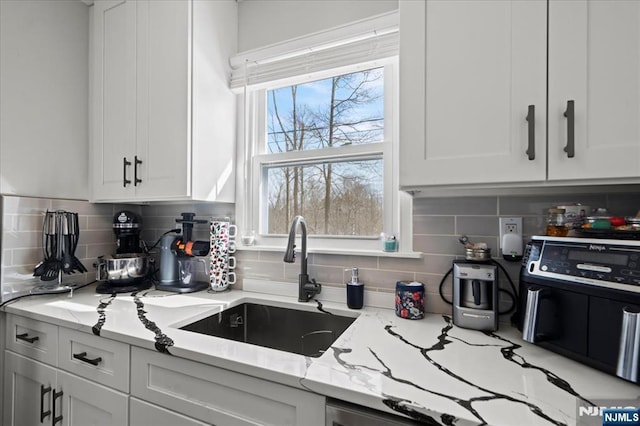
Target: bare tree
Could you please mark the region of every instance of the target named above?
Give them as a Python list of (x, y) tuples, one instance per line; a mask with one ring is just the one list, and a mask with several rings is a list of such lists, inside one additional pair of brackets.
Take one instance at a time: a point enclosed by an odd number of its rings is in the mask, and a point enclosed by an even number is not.
[[(376, 104), (382, 96), (372, 88), (372, 83), (383, 77), (380, 72), (364, 71), (330, 78), (330, 95), (327, 103), (310, 110), (298, 100), (298, 86), (294, 85), (279, 92), (277, 98), (276, 91), (269, 92), (272, 112), (269, 128), (271, 152), (282, 152), (368, 143), (378, 138), (383, 128), (383, 120), (381, 112), (363, 114), (364, 107)], [(366, 171), (366, 162), (355, 162), (349, 167), (337, 167), (334, 163), (327, 162), (308, 166), (296, 165), (282, 168), (284, 187), (270, 195), (269, 218), (271, 232), (278, 232), (283, 226), (274, 222), (285, 219), (284, 233), (291, 217), (297, 214), (304, 214), (307, 222), (323, 234), (341, 234), (374, 233), (382, 227), (378, 220), (369, 222), (371, 226), (355, 224), (356, 208), (369, 209), (381, 217), (380, 194), (371, 194), (371, 185), (364, 181), (362, 174), (378, 173), (382, 163), (376, 165), (377, 170)], [(288, 112), (283, 114), (280, 103), (291, 103)], [(340, 224), (345, 221), (351, 225), (351, 231)], [(350, 195), (345, 191), (354, 191)]]

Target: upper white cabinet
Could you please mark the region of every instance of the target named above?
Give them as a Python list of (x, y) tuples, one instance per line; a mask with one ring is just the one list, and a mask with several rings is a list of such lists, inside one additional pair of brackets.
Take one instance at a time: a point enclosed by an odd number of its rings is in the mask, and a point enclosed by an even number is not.
[(230, 202), (234, 200), (235, 121), (236, 113), (235, 97), (228, 87), (229, 71), (228, 58), (236, 52), (237, 24), (237, 7), (235, 1), (183, 1), (116, 0), (112, 1), (96, 1), (94, 5), (93, 58), (93, 134), (91, 145), (92, 200), (100, 201), (208, 200)]
[[(550, 0), (549, 5), (549, 32), (547, 53), (547, 1), (447, 1), (429, 0), (424, 2), (401, 1), (401, 110), (400, 183), (406, 189), (432, 185), (507, 184), (512, 183), (543, 184), (549, 182), (577, 183), (607, 178), (633, 178), (640, 175), (640, 2), (616, 0), (606, 1)], [(547, 99), (549, 107), (547, 124)]]
[(79, 1), (53, 2), (25, 0), (21, 1), (0, 1), (0, 193), (51, 198), (87, 199), (89, 190), (87, 182), (88, 125), (89, 61), (89, 7)]
[[(549, 179), (613, 178), (640, 177), (640, 2), (619, 0), (578, 1), (574, 0), (553, 0), (549, 5)], [(575, 157), (569, 158), (564, 150), (573, 131)], [(570, 111), (565, 118), (568, 101), (573, 101), (574, 115), (572, 124)]]
[[(401, 84), (400, 182), (403, 187), (411, 186), (530, 180), (544, 180), (545, 174), (546, 1), (401, 1)], [(533, 106), (535, 119), (528, 121), (529, 105)], [(536, 157), (529, 161), (527, 149)], [(529, 125), (533, 133), (529, 140)]]

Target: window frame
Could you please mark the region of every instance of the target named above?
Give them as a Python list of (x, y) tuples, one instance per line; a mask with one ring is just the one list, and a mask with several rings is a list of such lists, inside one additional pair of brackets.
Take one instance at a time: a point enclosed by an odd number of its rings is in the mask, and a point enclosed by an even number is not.
[[(386, 253), (386, 255), (404, 257), (416, 257), (412, 250), (411, 196), (399, 190), (398, 150), (399, 140), (399, 66), (398, 56), (365, 62), (280, 80), (253, 88), (245, 88), (240, 113), (238, 165), (238, 186), (236, 208), (238, 231), (241, 236), (247, 230), (255, 230), (255, 244), (250, 247), (239, 245), (239, 250), (283, 250), (287, 242), (287, 235), (270, 235), (262, 232), (266, 223), (268, 211), (262, 208), (267, 189), (263, 182), (265, 170), (262, 165), (274, 165), (289, 162), (304, 162), (329, 158), (335, 160), (364, 158), (381, 154), (383, 161), (383, 189), (384, 193), (383, 214), (384, 232), (394, 232), (399, 238), (399, 253)], [(330, 154), (326, 154), (326, 150), (313, 150), (278, 153), (266, 153), (267, 91), (273, 89), (384, 66), (384, 142), (330, 148)], [(309, 235), (308, 246), (310, 252), (341, 253), (368, 255), (383, 255), (382, 246), (379, 236), (345, 236)]]

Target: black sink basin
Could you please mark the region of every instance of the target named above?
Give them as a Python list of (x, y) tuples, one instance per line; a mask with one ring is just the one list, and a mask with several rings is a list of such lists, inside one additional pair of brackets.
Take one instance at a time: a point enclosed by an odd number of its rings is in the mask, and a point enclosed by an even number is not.
[(357, 318), (342, 316), (324, 312), (315, 312), (251, 303), (244, 303), (182, 327), (179, 329), (237, 341), (317, 358), (328, 349), (331, 345)]

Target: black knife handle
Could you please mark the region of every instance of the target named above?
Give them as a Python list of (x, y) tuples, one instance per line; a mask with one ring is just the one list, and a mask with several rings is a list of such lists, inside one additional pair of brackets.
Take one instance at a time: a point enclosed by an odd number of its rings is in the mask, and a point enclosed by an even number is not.
[(17, 340), (18, 339), (32, 344), (33, 343), (38, 340), (39, 340), (39, 337), (37, 336), (32, 337), (28, 337), (28, 333), (24, 333), (16, 335)]
[(90, 364), (96, 366), (102, 361), (102, 360), (101, 356), (93, 359), (86, 358), (87, 352), (82, 352), (77, 354), (73, 354), (73, 358), (77, 359), (79, 360)]
[(44, 419), (50, 415), (51, 415), (51, 410), (44, 411), (44, 402), (45, 396), (53, 389), (49, 386), (45, 387), (44, 385), (41, 385), (40, 406), (40, 422), (43, 423)]

